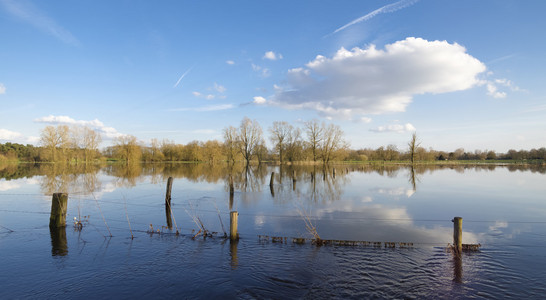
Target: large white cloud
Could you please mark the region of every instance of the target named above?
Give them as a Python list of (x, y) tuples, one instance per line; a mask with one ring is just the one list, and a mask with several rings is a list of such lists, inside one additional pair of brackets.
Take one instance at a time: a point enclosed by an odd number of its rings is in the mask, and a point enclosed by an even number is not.
[(76, 120), (68, 116), (59, 116), (49, 115), (49, 116), (38, 118), (33, 121), (39, 123), (43, 123), (57, 125), (67, 125), (86, 126), (91, 128), (95, 130), (103, 135), (103, 137), (112, 139), (123, 135), (114, 128), (105, 126), (104, 123), (96, 119), (90, 121), (80, 120)]
[(477, 75), (487, 70), (485, 65), (477, 59), (466, 53), (466, 48), (456, 43), (451, 44), (446, 41), (430, 41), (419, 38), (409, 37), (404, 40), (386, 45), (384, 51), (372, 45), (365, 49), (355, 48), (349, 51), (342, 47), (331, 59), (320, 55), (303, 67), (288, 70), (286, 85), (272, 97), (270, 103), (293, 109), (314, 109), (328, 115), (341, 115), (349, 118), (354, 114), (376, 114), (404, 111), (415, 95), (427, 93), (444, 93), (469, 89), (481, 83)]

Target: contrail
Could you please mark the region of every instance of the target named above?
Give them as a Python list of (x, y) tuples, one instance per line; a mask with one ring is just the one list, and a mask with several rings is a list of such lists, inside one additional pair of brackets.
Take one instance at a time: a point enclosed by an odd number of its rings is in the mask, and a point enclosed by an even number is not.
[(361, 17), (356, 19), (345, 25), (337, 29), (333, 32), (327, 36), (332, 35), (349, 27), (353, 25), (361, 22), (366, 21), (374, 17), (379, 14), (386, 13), (391, 13), (410, 6), (418, 2), (420, 0), (402, 0), (397, 2), (384, 6), (369, 13)]
[(176, 88), (179, 84), (182, 79), (190, 72), (193, 67), (192, 67), (190, 68), (189, 68), (186, 72), (182, 74), (180, 78), (178, 80), (173, 87), (174, 88)]

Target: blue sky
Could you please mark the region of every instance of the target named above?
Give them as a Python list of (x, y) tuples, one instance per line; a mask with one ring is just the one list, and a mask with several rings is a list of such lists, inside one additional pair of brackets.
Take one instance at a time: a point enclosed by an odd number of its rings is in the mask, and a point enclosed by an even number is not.
[(393, 144), (404, 150), (412, 132), (416, 131), (424, 147), (448, 151), (461, 147), (468, 151), (489, 149), (504, 152), (510, 149), (526, 149), (546, 147), (546, 35), (545, 1), (436, 1), (428, 0), (374, 1), (31, 1), (0, 0), (0, 142), (37, 143), (42, 129), (47, 125), (68, 124), (88, 125), (102, 133), (104, 147), (116, 136), (130, 133), (146, 143), (155, 138), (184, 143), (196, 140), (222, 139), (222, 128), (239, 125), (245, 116), (259, 121), (266, 137), (273, 121), (285, 121), (297, 126), (308, 120), (317, 119), (340, 125), (353, 149)]

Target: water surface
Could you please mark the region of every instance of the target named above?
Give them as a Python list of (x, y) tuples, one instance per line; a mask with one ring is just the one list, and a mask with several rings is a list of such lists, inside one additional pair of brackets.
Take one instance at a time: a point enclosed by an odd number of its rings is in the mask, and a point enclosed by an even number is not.
[[(111, 298), (370, 298), (540, 298), (546, 290), (546, 259), (543, 249), (546, 239), (545, 168), (540, 166), (487, 166), (425, 167), (349, 165), (319, 166), (258, 166), (191, 164), (168, 164), (136, 166), (92, 166), (24, 165), (0, 166), (0, 251), (2, 262), (0, 298), (106, 297)], [(257, 235), (312, 238), (301, 215), (307, 216), (322, 239), (413, 243), (413, 247), (331, 246), (317, 247), (311, 244), (277, 243), (261, 238)], [(452, 219), (455, 215), (463, 217), (463, 243), (481, 243), (480, 252), (466, 253), (459, 260), (446, 250), (447, 243), (452, 243)], [(52, 192), (67, 192), (69, 197), (66, 229), (50, 231), (48, 226)], [(239, 211), (239, 243), (233, 243), (223, 238), (224, 231), (229, 231), (229, 210)], [(165, 188), (168, 176), (173, 176), (171, 230), (165, 207)], [(215, 235), (211, 237), (194, 236), (199, 229), (195, 219)], [(84, 221), (81, 232), (73, 227), (73, 219)], [(271, 172), (275, 172), (273, 188), (269, 185)], [(230, 198), (230, 182), (234, 192)]]

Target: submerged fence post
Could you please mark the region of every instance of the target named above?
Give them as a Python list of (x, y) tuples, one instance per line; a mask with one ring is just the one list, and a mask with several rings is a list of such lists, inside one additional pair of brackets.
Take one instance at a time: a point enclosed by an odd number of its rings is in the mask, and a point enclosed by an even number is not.
[(462, 217), (453, 217), (455, 218), (451, 221), (454, 223), (453, 242), (453, 246), (456, 252), (460, 254), (462, 251)]
[(296, 180), (297, 182), (296, 176), (296, 172), (297, 171), (293, 170), (292, 178), (293, 184), (293, 191), (297, 190), (296, 189)]
[(67, 202), (68, 198), (68, 193), (54, 193), (52, 196), (52, 201), (49, 227), (54, 228), (65, 227), (66, 225)]
[(230, 240), (235, 241), (239, 239), (238, 232), (237, 233), (238, 221), (238, 212), (236, 211), (231, 211), (230, 216)]
[(171, 193), (173, 181), (173, 177), (169, 177), (167, 183), (166, 189), (165, 204), (167, 206), (170, 208), (171, 202)]
[(272, 187), (274, 183), (274, 174), (276, 173), (272, 172), (271, 174), (270, 181), (270, 186)]

